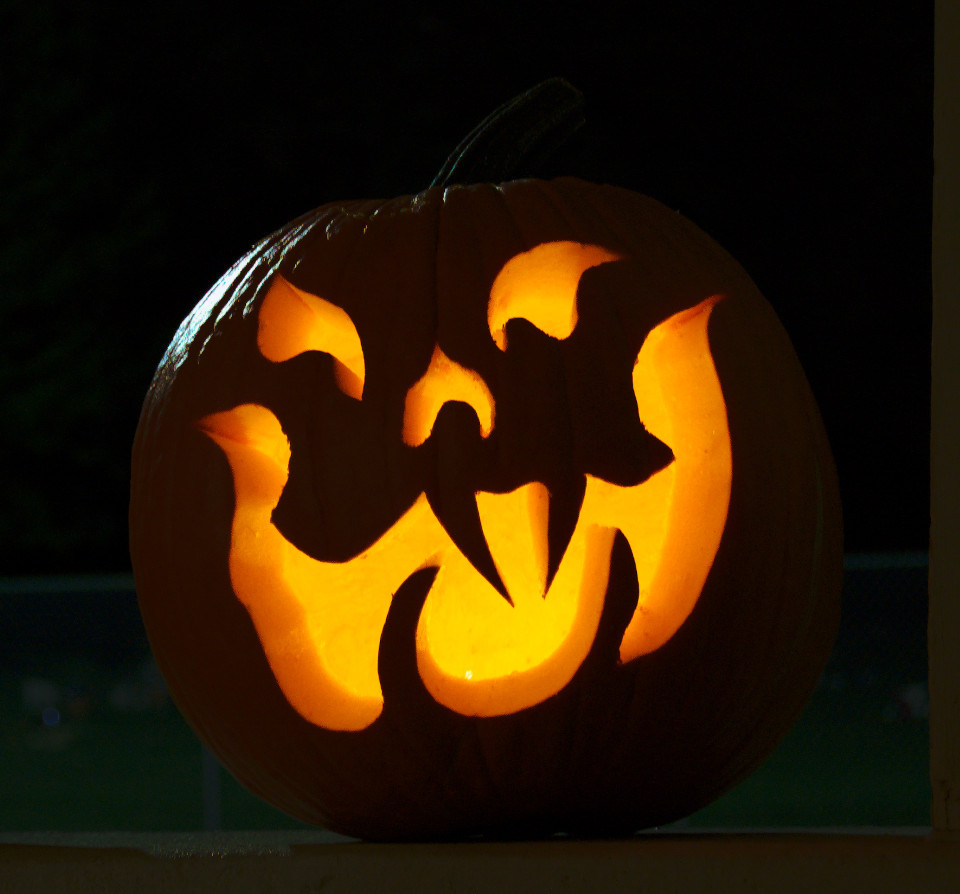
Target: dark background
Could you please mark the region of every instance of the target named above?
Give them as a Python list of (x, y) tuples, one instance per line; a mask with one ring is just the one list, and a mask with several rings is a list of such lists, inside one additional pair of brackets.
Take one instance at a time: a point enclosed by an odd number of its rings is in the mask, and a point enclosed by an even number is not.
[(335, 199), (389, 196), (423, 189), (461, 137), (498, 104), (550, 75), (564, 76), (586, 94), (588, 125), (552, 162), (545, 174), (570, 173), (647, 192), (699, 224), (740, 260), (780, 315), (791, 334), (821, 406), (839, 465), (849, 551), (924, 550), (927, 544), (929, 467), (930, 201), (932, 126), (932, 2), (761, 3), (752, 8), (675, 1), (629, 5), (584, 4), (572, 12), (495, 2), (460, 7), (424, 3), (389, 10), (362, 4), (262, 4), (254, 15), (234, 4), (167, 2), (155, 11), (100, 2), (59, 4), (8, 0), (0, 13), (0, 548), (0, 574), (127, 570), (126, 517), (129, 451), (142, 397), (175, 327), (224, 269), (258, 239), (309, 208)]

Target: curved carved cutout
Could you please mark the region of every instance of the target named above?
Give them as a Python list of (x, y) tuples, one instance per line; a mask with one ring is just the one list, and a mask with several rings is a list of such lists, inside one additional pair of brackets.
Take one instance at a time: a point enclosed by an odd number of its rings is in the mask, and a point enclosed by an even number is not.
[(615, 526), (625, 534), (636, 561), (639, 587), (638, 605), (621, 642), (620, 657), (624, 662), (655, 650), (668, 641), (693, 610), (713, 563), (726, 522), (732, 479), (732, 456), (725, 402), (710, 351), (707, 330), (709, 317), (720, 296), (714, 296), (665, 320), (649, 333), (642, 346), (632, 371), (639, 416), (649, 432), (671, 446), (675, 461), (637, 486), (620, 488), (597, 479), (585, 498), (585, 508), (602, 523)]
[(501, 494), (482, 492), (476, 494), (477, 507), (483, 534), (500, 577), (513, 603), (525, 593), (532, 593), (541, 597), (545, 596), (547, 588), (549, 549), (548, 530), (550, 495), (545, 485), (537, 480), (521, 486), (513, 491)]
[(343, 309), (324, 299), (298, 288), (278, 274), (274, 279), (261, 305), (258, 320), (258, 346), (263, 356), (274, 362), (282, 362), (307, 351), (320, 351), (333, 356), (336, 382), (342, 392), (357, 400), (361, 400), (365, 378), (365, 362), (359, 335), (351, 318)]
[[(270, 516), (286, 482), (290, 447), (275, 415), (262, 405), (249, 404), (203, 418), (197, 426), (223, 449), (232, 470), (236, 499), (229, 558), (230, 579), (237, 597), (248, 611), (278, 684), (291, 705), (309, 721), (333, 730), (358, 730), (370, 725), (382, 711), (382, 692), (377, 672), (378, 644), (393, 594), (417, 570), (435, 565), (439, 570), (425, 604), (417, 630), (418, 658), (422, 679), (435, 699), (462, 713), (488, 715), (509, 713), (542, 701), (566, 685), (590, 649), (602, 609), (614, 531), (580, 523), (545, 599), (540, 583), (527, 588), (522, 576), (512, 575), (514, 606), (510, 605), (461, 553), (437, 519), (423, 494), (378, 541), (346, 563), (320, 562), (297, 549), (275, 527)], [(479, 499), (488, 507), (506, 495), (480, 494)], [(515, 498), (514, 503), (530, 505), (528, 490)], [(457, 668), (452, 682), (447, 669), (452, 659)]]
[(275, 678), (290, 704), (310, 722), (334, 730), (359, 730), (371, 724), (381, 712), (382, 700), (377, 668), (379, 640), (392, 597), (406, 579), (428, 563), (446, 536), (422, 495), (379, 541), (347, 563), (322, 562), (305, 554), (284, 538), (270, 518), (288, 477), (289, 445), (276, 416), (264, 406), (248, 404), (203, 418), (197, 426), (223, 449), (232, 470), (236, 497), (229, 558), (230, 579), (238, 599), (247, 608)]
[(608, 262), (618, 260), (620, 256), (599, 246), (566, 241), (558, 241), (538, 245), (509, 259), (493, 282), (488, 305), (488, 325), (491, 336), (501, 351), (507, 349), (506, 326), (511, 319), (524, 318), (546, 334), (561, 340), (571, 336), (577, 322), (577, 292), (580, 278), (587, 269)]
[(405, 402), (402, 438), (408, 446), (421, 446), (431, 434), (435, 420), (444, 403), (451, 401), (463, 402), (473, 408), (480, 423), (482, 437), (487, 438), (493, 429), (495, 412), (494, 400), (488, 387), (480, 375), (450, 359), (437, 344), (426, 373), (408, 391)]

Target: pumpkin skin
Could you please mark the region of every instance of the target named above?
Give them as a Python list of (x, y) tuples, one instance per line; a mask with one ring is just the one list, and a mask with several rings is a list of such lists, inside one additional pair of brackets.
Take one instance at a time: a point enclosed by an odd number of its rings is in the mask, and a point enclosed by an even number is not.
[[(567, 179), (429, 189), (411, 198), (326, 204), (257, 245), (219, 281), (182, 325), (162, 361), (144, 405), (133, 449), (130, 538), (138, 598), (155, 656), (181, 712), (227, 768), (250, 790), (298, 819), (372, 839), (628, 832), (678, 819), (709, 803), (755, 769), (792, 725), (816, 684), (837, 632), (842, 555), (840, 509), (834, 467), (818, 411), (792, 347), (775, 314), (739, 265), (698, 228), (652, 199), (625, 190)], [(510, 399), (515, 390), (552, 388), (550, 337), (521, 322), (508, 324), (506, 352), (492, 344), (485, 314), (492, 285), (508, 260), (539, 245), (560, 241), (600, 246), (619, 258), (584, 272), (576, 304), (589, 337), (574, 344), (579, 370), (626, 370), (654, 327), (716, 295), (708, 321), (709, 348), (725, 404), (732, 462), (728, 508), (715, 556), (690, 613), (660, 647), (622, 662), (618, 649), (637, 600), (637, 570), (623, 534), (613, 539), (603, 608), (588, 651), (559, 691), (518, 710), (481, 717), (453, 710), (431, 695), (418, 668), (417, 630), (436, 569), (414, 570), (392, 598), (376, 657), (383, 709), (362, 729), (325, 729), (296, 710), (278, 683), (255, 625), (230, 580), (231, 531), (238, 499), (230, 463), (200, 422), (247, 403), (266, 407), (280, 420), (290, 445), (289, 479), (272, 517), (279, 531), (307, 555), (341, 563), (365, 549), (395, 523), (424, 489), (444, 495), (445, 457), (463, 451), (458, 469), (490, 466), (472, 410), (454, 402), (438, 414), (433, 435), (415, 449), (401, 439), (406, 395), (427, 369), (435, 348), (484, 377), (498, 404), (495, 434), (522, 426), (535, 400)], [(367, 369), (361, 400), (332, 385), (339, 372), (328, 354), (306, 350), (280, 363), (265, 358), (257, 343), (262, 304), (279, 277), (346, 310), (360, 335)], [(655, 442), (630, 440), (622, 391), (604, 389), (598, 380), (567, 390), (575, 457), (629, 441), (649, 476), (664, 463)], [(503, 440), (487, 490), (504, 491), (551, 462), (576, 479), (580, 462), (550, 455), (550, 433), (535, 419), (532, 433)], [(630, 478), (631, 450), (612, 452), (608, 473), (619, 483)], [(441, 523), (457, 525), (456, 499)], [(612, 426), (589, 438), (592, 425)]]

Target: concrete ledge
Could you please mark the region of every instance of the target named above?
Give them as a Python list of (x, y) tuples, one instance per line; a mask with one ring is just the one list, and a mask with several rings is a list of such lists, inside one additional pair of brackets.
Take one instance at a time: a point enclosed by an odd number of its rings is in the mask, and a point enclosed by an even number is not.
[(324, 832), (71, 835), (43, 834), (0, 835), (0, 889), (6, 894), (47, 890), (76, 892), (135, 891), (139, 894), (158, 892), (329, 892), (495, 892), (499, 894), (530, 894), (534, 892), (701, 892), (817, 892), (948, 892), (960, 890), (960, 838), (919, 830), (819, 832), (655, 833), (617, 841), (484, 842), (440, 844), (372, 844), (336, 839)]

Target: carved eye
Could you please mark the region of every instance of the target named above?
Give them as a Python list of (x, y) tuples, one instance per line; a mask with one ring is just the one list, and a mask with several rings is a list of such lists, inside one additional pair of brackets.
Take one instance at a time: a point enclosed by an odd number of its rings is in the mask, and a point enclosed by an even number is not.
[(340, 307), (320, 297), (301, 290), (278, 274), (271, 285), (260, 309), (257, 342), (262, 355), (273, 362), (282, 362), (307, 351), (320, 351), (333, 356), (336, 382), (342, 392), (357, 400), (361, 400), (365, 378), (365, 365), (362, 347), (357, 330), (350, 316)]
[(495, 407), (491, 392), (481, 376), (476, 372), (460, 365), (445, 355), (438, 345), (434, 350), (427, 372), (408, 391), (405, 402), (402, 439), (408, 446), (418, 446), (424, 443), (430, 435), (440, 409), (447, 401), (457, 401), (465, 403), (473, 408), (480, 423), (482, 437), (489, 437), (494, 425)]
[(580, 278), (587, 269), (609, 261), (619, 260), (620, 256), (600, 246), (567, 241), (559, 241), (541, 244), (510, 259), (497, 276), (491, 289), (488, 311), (489, 332), (502, 352), (508, 348), (505, 327), (511, 319), (524, 318), (546, 334), (561, 340), (570, 336), (578, 323), (577, 294)]

